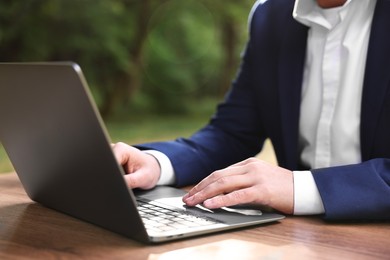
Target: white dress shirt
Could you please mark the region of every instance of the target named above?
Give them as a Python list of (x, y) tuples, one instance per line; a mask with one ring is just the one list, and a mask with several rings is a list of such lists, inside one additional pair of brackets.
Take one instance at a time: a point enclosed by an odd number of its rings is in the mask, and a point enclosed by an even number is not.
[[(308, 35), (308, 43), (303, 82), (299, 131), (300, 136), (301, 162), (312, 169), (349, 164), (361, 163), (360, 142), (360, 113), (363, 81), (367, 51), (372, 19), (376, 1), (370, 0), (349, 0), (341, 7), (326, 9), (320, 8), (314, 0), (296, 0), (293, 17), (298, 21), (310, 27)], [(294, 174), (294, 214), (318, 214), (324, 212), (322, 201), (312, 176), (310, 172), (296, 172)]]
[[(359, 137), (360, 115), (360, 106), (366, 56), (375, 0), (348, 0), (342, 7), (323, 9), (318, 6), (315, 0), (296, 0), (293, 16), (296, 20), (310, 27), (308, 35), (308, 45), (304, 73), (299, 130), (300, 134), (301, 162), (311, 168), (326, 167), (360, 162), (360, 141)], [(311, 171), (294, 171), (294, 215), (324, 213), (324, 207)], [(175, 182), (174, 170), (168, 157), (159, 151), (146, 151), (159, 161), (161, 169), (161, 175), (158, 185), (169, 185)], [(255, 6), (264, 2), (264, 0), (259, 0)]]

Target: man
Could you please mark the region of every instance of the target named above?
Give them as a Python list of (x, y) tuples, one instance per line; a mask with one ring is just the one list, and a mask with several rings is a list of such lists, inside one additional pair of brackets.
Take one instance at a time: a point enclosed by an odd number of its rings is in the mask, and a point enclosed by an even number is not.
[[(120, 143), (113, 145), (114, 152), (128, 174), (124, 176), (129, 186), (148, 189), (161, 184), (182, 186), (196, 183), (201, 180), (182, 200), (190, 207), (202, 202), (205, 207), (212, 208), (247, 203), (266, 205), (287, 214), (323, 214), (325, 219), (390, 219), (390, 47), (390, 0), (265, 0), (256, 2), (250, 16), (250, 37), (238, 75), (225, 99), (208, 125), (189, 138), (140, 145), (136, 148)], [(258, 153), (267, 137), (273, 143), (279, 166), (275, 166), (251, 157)]]

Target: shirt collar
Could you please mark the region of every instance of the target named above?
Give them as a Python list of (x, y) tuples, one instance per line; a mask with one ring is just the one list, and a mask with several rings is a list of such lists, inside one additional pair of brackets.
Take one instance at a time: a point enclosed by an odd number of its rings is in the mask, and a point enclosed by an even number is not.
[(348, 7), (352, 0), (347, 0), (345, 4), (342, 6), (328, 9), (324, 9), (318, 6), (315, 0), (296, 0), (293, 12), (294, 19), (303, 24), (310, 27), (314, 25), (314, 24), (319, 25), (326, 28), (330, 30), (341, 21), (345, 18), (348, 8)]

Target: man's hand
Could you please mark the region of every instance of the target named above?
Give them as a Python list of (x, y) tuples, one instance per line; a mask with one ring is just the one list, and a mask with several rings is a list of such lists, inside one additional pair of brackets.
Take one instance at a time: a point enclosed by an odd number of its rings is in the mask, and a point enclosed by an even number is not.
[(190, 206), (194, 206), (201, 203), (206, 207), (211, 209), (240, 204), (255, 204), (268, 206), (286, 214), (292, 214), (294, 205), (293, 176), (292, 172), (283, 168), (278, 167), (255, 158), (251, 158), (226, 168), (222, 170), (216, 171), (207, 177), (194, 187), (183, 198), (183, 202)]
[(161, 170), (158, 161), (151, 155), (145, 153), (135, 148), (124, 143), (118, 142), (120, 143), (112, 144), (112, 148), (115, 156), (118, 162), (122, 165), (124, 169), (126, 174), (124, 177), (126, 182), (129, 187), (133, 188), (150, 189), (156, 186), (159, 179)]

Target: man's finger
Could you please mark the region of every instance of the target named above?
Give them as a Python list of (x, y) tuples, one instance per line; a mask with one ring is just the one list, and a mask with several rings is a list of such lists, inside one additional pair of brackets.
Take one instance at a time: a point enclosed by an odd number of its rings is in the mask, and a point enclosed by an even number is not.
[(252, 183), (252, 180), (242, 175), (227, 175), (229, 176), (224, 176), (218, 179), (214, 182), (205, 187), (197, 192), (193, 194), (189, 194), (183, 197), (183, 201), (189, 206), (194, 206), (198, 204), (202, 203), (206, 200), (222, 194), (228, 194), (234, 191), (249, 187)]
[(244, 204), (251, 203), (255, 200), (255, 196), (259, 194), (253, 194), (254, 189), (252, 188), (246, 188), (244, 189), (239, 189), (227, 194), (213, 197), (204, 201), (203, 204), (206, 208), (214, 209), (217, 208), (233, 206), (239, 204)]
[(225, 178), (231, 176), (237, 175), (241, 175), (245, 173), (244, 169), (240, 167), (234, 167), (230, 168), (231, 167), (220, 170), (214, 172), (200, 182), (187, 193), (189, 194), (184, 197), (190, 197), (197, 193), (201, 191), (211, 184), (216, 182), (222, 178)]

